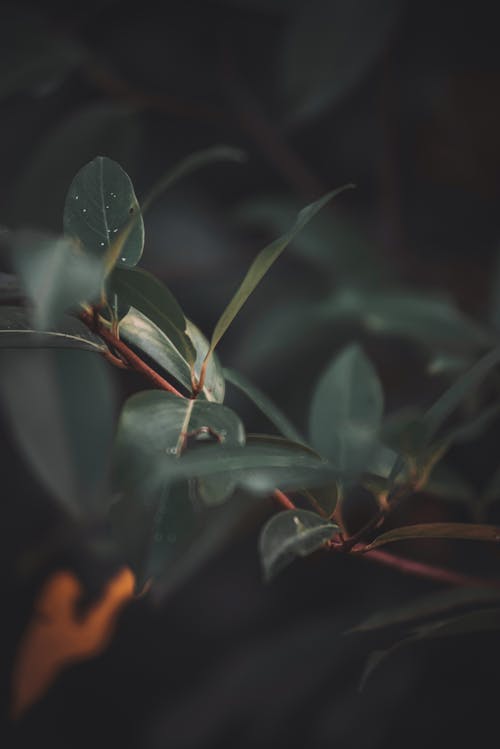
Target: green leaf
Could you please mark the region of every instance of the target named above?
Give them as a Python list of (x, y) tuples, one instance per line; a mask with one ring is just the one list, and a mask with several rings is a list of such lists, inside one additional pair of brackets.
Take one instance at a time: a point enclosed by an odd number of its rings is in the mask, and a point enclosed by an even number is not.
[(292, 562), (295, 557), (305, 557), (322, 547), (339, 530), (338, 526), (324, 519), (315, 513), (303, 510), (282, 511), (273, 516), (266, 524), (261, 533), (259, 544), (260, 555), (264, 573), (265, 579), (269, 581)]
[(11, 242), (14, 267), (20, 278), (27, 295), (33, 303), (33, 321), (35, 327), (43, 330), (57, 324), (65, 311), (77, 309), (80, 303), (93, 301), (99, 297), (103, 275), (103, 267), (101, 261), (93, 257), (83, 254), (72, 240), (66, 237), (57, 237), (33, 232), (23, 231), (11, 235)]
[(471, 509), (475, 509), (479, 503), (477, 493), (473, 486), (466, 481), (463, 477), (449, 466), (441, 462), (434, 466), (424, 488), (425, 493), (429, 494), (439, 499), (463, 504)]
[(450, 387), (434, 404), (427, 412), (424, 417), (423, 422), (426, 432), (427, 441), (431, 440), (445, 421), (469, 395), (473, 393), (500, 360), (500, 348), (495, 348), (487, 353), (456, 381)]
[[(122, 410), (118, 427), (115, 455), (115, 472), (122, 485), (128, 485), (130, 473), (137, 473), (140, 482), (149, 471), (152, 461), (163, 463), (167, 469), (161, 477), (161, 484), (183, 478), (199, 478), (196, 474), (174, 476), (175, 468), (168, 470), (172, 462), (169, 457), (179, 458), (182, 452), (199, 442), (196, 448), (196, 453), (203, 451), (202, 441), (209, 437), (215, 439), (222, 445), (229, 447), (242, 446), (245, 441), (244, 427), (236, 414), (227, 407), (206, 401), (180, 398), (167, 392), (145, 391), (129, 398)], [(222, 501), (234, 490), (234, 481), (226, 476), (222, 481), (215, 477), (212, 483), (208, 482), (200, 489), (205, 499), (213, 504)]]
[(167, 287), (153, 275), (141, 269), (123, 270), (116, 268), (111, 275), (108, 286), (108, 298), (113, 307), (116, 295), (119, 310), (128, 311), (132, 306), (149, 319), (162, 331), (182, 357), (189, 362), (194, 362), (196, 355), (192, 344), (186, 333), (186, 321), (183, 313), (178, 303)]
[(490, 525), (462, 523), (451, 523), (427, 523), (400, 527), (382, 534), (365, 547), (365, 551), (377, 548), (386, 544), (404, 540), (421, 538), (426, 539), (446, 539), (469, 540), (496, 542), (500, 541), (500, 528)]
[(102, 360), (87, 351), (32, 350), (1, 352), (0, 386), (5, 412), (9, 418), (14, 436), (33, 470), (47, 489), (66, 508), (76, 514), (101, 512), (107, 492), (107, 479), (109, 455), (114, 428), (114, 396), (106, 366)]
[[(192, 387), (191, 376), (192, 366), (166, 334), (147, 317), (133, 307), (127, 313), (122, 319), (119, 326), (120, 336), (124, 341), (148, 355), (158, 365), (171, 375), (190, 392)], [(223, 402), (225, 385), (221, 365), (215, 353), (208, 363), (204, 386), (199, 396), (209, 401)], [(196, 360), (194, 366), (195, 374), (199, 377), (199, 372), (208, 347), (208, 341), (194, 324), (186, 319), (186, 332), (196, 352)]]
[(253, 292), (272, 265), (292, 240), (323, 207), (336, 196), (354, 185), (346, 185), (329, 193), (300, 211), (292, 227), (283, 235), (264, 248), (257, 256), (253, 262), (235, 294), (219, 319), (213, 332), (207, 357), (209, 357), (249, 297)]
[(302, 120), (317, 115), (336, 102), (358, 84), (361, 79), (370, 72), (381, 55), (399, 18), (402, 4), (397, 0), (351, 0), (345, 3), (326, 3), (322, 0), (309, 0), (307, 4), (302, 4), (285, 31), (284, 47), (281, 59), (281, 80), (285, 95), (290, 104), (294, 119)]
[(322, 376), (314, 392), (310, 415), (310, 433), (312, 445), (342, 471), (351, 476), (355, 476), (365, 469), (376, 446), (383, 412), (383, 395), (380, 383), (373, 366), (358, 345), (350, 345), (335, 357)]
[(460, 608), (479, 604), (496, 603), (500, 597), (500, 591), (493, 588), (478, 588), (453, 588), (432, 593), (414, 600), (407, 604), (375, 613), (353, 628), (350, 632), (361, 632), (409, 624), (418, 620), (437, 616), (456, 608)]
[(191, 174), (199, 169), (216, 162), (232, 162), (241, 163), (246, 160), (246, 156), (244, 152), (237, 148), (226, 146), (215, 146), (210, 148), (195, 152), (184, 159), (162, 177), (158, 181), (143, 200), (141, 204), (141, 208), (143, 215), (157, 198), (181, 179)]
[(224, 368), (223, 373), (226, 380), (228, 382), (245, 394), (276, 428), (281, 434), (293, 442), (301, 443), (305, 441), (298, 431), (273, 401), (243, 375), (231, 369)]
[(105, 351), (106, 347), (102, 340), (77, 319), (69, 316), (63, 316), (58, 326), (46, 331), (34, 329), (29, 314), (25, 308), (0, 306), (0, 348), (81, 348), (101, 353)]
[(136, 265), (142, 254), (144, 242), (144, 226), (142, 217), (130, 178), (118, 163), (106, 157), (98, 156), (80, 170), (74, 178), (67, 193), (64, 209), (64, 232), (79, 241), (88, 253), (102, 258), (109, 251), (117, 237), (131, 222), (131, 230), (122, 248), (119, 260), (121, 266), (130, 268)]

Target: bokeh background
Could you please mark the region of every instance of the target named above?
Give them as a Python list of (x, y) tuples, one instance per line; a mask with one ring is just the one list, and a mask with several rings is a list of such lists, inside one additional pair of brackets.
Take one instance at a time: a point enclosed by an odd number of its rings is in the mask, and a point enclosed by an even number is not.
[[(219, 348), (222, 361), (254, 379), (303, 428), (310, 397), (321, 368), (344, 343), (358, 339), (373, 359), (385, 385), (388, 410), (426, 403), (446, 386), (446, 377), (428, 370), (437, 350), (425, 342), (436, 331), (431, 319), (410, 336), (377, 335), (372, 322), (310, 315), (319, 300), (346, 299), (393, 286), (405, 293), (442, 295), (468, 316), (485, 322), (495, 306), (492, 294), (500, 235), (500, 53), (495, 2), (435, 2), (424, 0), (188, 0), (181, 2), (87, 2), (79, 4), (60, 2), (0, 4), (0, 225), (61, 230), (65, 192), (76, 170), (99, 153), (118, 160), (130, 175), (140, 198), (163, 172), (193, 151), (221, 143), (243, 148), (249, 157), (245, 165), (215, 164), (179, 183), (158, 201), (147, 217), (143, 266), (160, 276), (178, 298), (187, 315), (208, 334), (258, 249), (288, 226), (296, 210), (329, 189), (353, 181), (357, 188), (341, 195), (279, 261), (246, 306)], [(368, 653), (392, 640), (343, 634), (370, 611), (432, 589), (431, 585), (362, 561), (319, 555), (294, 565), (269, 586), (263, 586), (257, 554), (258, 528), (272, 509), (269, 502), (243, 521), (230, 542), (168, 600), (155, 608), (146, 598), (123, 614), (114, 642), (102, 657), (69, 669), (12, 734), (6, 718), (7, 692), (16, 645), (30, 614), (34, 593), (49, 571), (68, 564), (85, 581), (90, 597), (97, 595), (115, 562), (89, 552), (88, 533), (62, 524), (60, 512), (32, 476), (3, 423), (2, 474), (1, 578), (4, 590), (0, 668), (5, 739), (26, 747), (35, 741), (54, 746), (171, 747), (390, 747), (481, 740), (494, 724), (499, 683), (497, 634), (412, 645), (396, 653), (359, 694), (356, 688)], [(407, 551), (429, 561), (489, 571), (500, 562), (497, 552), (424, 542)], [(467, 481), (480, 487), (496, 467), (498, 435), (492, 428), (474, 449), (454, 451), (452, 460)], [(16, 578), (14, 559), (43, 541), (55, 526), (63, 528), (44, 562), (27, 580)], [(463, 506), (424, 498), (404, 516), (413, 520), (468, 519)], [(250, 431), (265, 431), (269, 425), (231, 390), (227, 401), (241, 412)], [(142, 387), (137, 377), (114, 374), (120, 398)], [(472, 356), (475, 347), (458, 342), (452, 354)]]

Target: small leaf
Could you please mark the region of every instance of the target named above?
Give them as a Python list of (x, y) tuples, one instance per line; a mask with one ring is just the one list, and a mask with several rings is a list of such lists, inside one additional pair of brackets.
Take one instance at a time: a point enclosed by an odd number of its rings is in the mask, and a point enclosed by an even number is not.
[(496, 542), (500, 541), (500, 528), (490, 525), (462, 523), (425, 523), (400, 527), (382, 534), (364, 548), (365, 552), (393, 542), (404, 540), (421, 538), (428, 539), (447, 539), (470, 540)]
[(427, 441), (431, 440), (445, 421), (468, 396), (473, 393), (493, 368), (500, 362), (500, 348), (495, 348), (487, 353), (456, 381), (452, 385), (434, 404), (426, 413), (423, 420), (426, 432)]
[(224, 368), (223, 372), (226, 380), (246, 395), (283, 436), (294, 442), (304, 442), (303, 438), (293, 425), (273, 401), (243, 375), (231, 369)]
[(123, 246), (119, 260), (121, 266), (130, 268), (136, 265), (142, 254), (144, 242), (144, 226), (142, 217), (130, 178), (118, 163), (106, 157), (98, 156), (80, 170), (74, 178), (67, 193), (64, 209), (64, 232), (79, 241), (87, 252), (101, 258), (109, 251), (118, 235), (132, 222), (130, 232)]
[(101, 353), (107, 350), (102, 340), (77, 319), (70, 316), (63, 316), (58, 326), (46, 331), (34, 329), (27, 310), (19, 307), (7, 307), (0, 306), (0, 348), (81, 348)]
[(310, 435), (313, 446), (342, 471), (351, 476), (355, 476), (365, 469), (376, 445), (383, 412), (383, 395), (380, 383), (372, 364), (357, 344), (348, 347), (335, 357), (321, 378), (314, 393), (310, 415)]
[(9, 418), (14, 436), (32, 468), (47, 489), (61, 502), (62, 506), (77, 514), (102, 511), (103, 500), (106, 496), (109, 456), (114, 428), (114, 397), (107, 368), (103, 361), (87, 351), (67, 350), (18, 350), (1, 353), (0, 386), (5, 412)]
[(287, 246), (315, 215), (331, 200), (345, 190), (354, 186), (346, 185), (329, 193), (300, 211), (293, 225), (285, 234), (268, 245), (259, 253), (253, 262), (235, 294), (221, 316), (215, 327), (210, 343), (210, 347), (206, 359), (209, 357), (247, 300), (270, 268)]
[[(132, 306), (122, 319), (119, 326), (120, 336), (124, 341), (147, 354), (158, 365), (171, 375), (190, 392), (192, 384), (191, 377), (192, 366), (166, 334), (147, 317)], [(224, 379), (219, 359), (215, 354), (208, 363), (204, 387), (200, 393), (200, 397), (216, 402), (222, 402), (224, 398)], [(195, 325), (190, 321), (186, 319), (186, 332), (196, 352), (196, 360), (194, 366), (195, 372), (199, 376), (200, 367), (209, 345), (207, 340)]]
[(260, 554), (265, 577), (268, 581), (274, 577), (297, 557), (305, 557), (322, 547), (339, 530), (338, 526), (309, 511), (299, 510), (282, 511), (273, 516), (266, 524), (262, 530), (259, 543)]
[(115, 295), (118, 301), (119, 309), (128, 312), (129, 308), (133, 307), (147, 317), (163, 332), (183, 358), (189, 362), (193, 362), (195, 358), (194, 348), (186, 333), (186, 321), (183, 313), (178, 303), (167, 287), (153, 275), (141, 269), (122, 270), (117, 268), (113, 272), (108, 283), (108, 297), (113, 307)]
[(99, 296), (103, 274), (103, 265), (98, 259), (84, 255), (71, 239), (64, 237), (54, 237), (32, 232), (23, 231), (12, 235), (13, 263), (28, 297), (33, 303), (33, 319), (35, 327), (43, 330), (57, 324), (65, 311), (77, 309), (80, 303), (93, 301)]
[(170, 170), (155, 184), (151, 190), (143, 200), (141, 206), (142, 213), (144, 214), (155, 200), (178, 181), (205, 166), (218, 162), (232, 162), (241, 163), (246, 160), (246, 156), (244, 152), (239, 149), (227, 146), (216, 146), (214, 147), (198, 151), (190, 155)]

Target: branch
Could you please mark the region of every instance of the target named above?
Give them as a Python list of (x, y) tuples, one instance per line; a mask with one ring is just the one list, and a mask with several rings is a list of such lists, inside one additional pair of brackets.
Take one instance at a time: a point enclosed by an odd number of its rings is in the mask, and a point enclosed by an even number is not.
[[(80, 314), (80, 318), (89, 328), (95, 332), (116, 351), (119, 353), (123, 361), (125, 361), (129, 368), (142, 374), (146, 377), (158, 388), (169, 392), (181, 398), (186, 398), (177, 389), (148, 365), (133, 351), (121, 340), (110, 331), (96, 323), (94, 314), (83, 311)], [(116, 361), (117, 357), (109, 356), (106, 352), (106, 358), (116, 365)]]

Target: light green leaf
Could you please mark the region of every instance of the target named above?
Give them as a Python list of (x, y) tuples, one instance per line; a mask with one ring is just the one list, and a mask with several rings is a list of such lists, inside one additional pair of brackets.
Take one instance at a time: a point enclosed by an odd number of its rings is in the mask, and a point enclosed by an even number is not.
[(365, 551), (377, 548), (386, 544), (404, 540), (421, 538), (426, 539), (449, 539), (500, 542), (500, 527), (490, 525), (462, 523), (451, 523), (427, 523), (400, 527), (382, 534), (365, 547)]
[(346, 185), (329, 193), (300, 211), (292, 227), (283, 235), (264, 248), (257, 256), (253, 262), (235, 294), (221, 316), (215, 327), (210, 343), (207, 360), (236, 316), (269, 269), (292, 240), (323, 207), (336, 196), (354, 185)]
[(35, 328), (46, 329), (57, 324), (64, 312), (77, 309), (80, 303), (93, 301), (99, 297), (103, 275), (102, 262), (97, 258), (83, 254), (72, 240), (66, 237), (57, 237), (33, 232), (23, 231), (11, 235), (12, 254), (14, 267), (28, 296), (33, 304), (33, 320)]
[(248, 397), (276, 428), (281, 434), (293, 442), (301, 443), (305, 441), (298, 431), (284, 414), (273, 401), (243, 375), (231, 369), (224, 368), (223, 373), (226, 381), (236, 387)]
[(67, 194), (64, 209), (64, 229), (66, 234), (78, 240), (88, 253), (102, 258), (109, 252), (120, 233), (126, 231), (126, 227), (131, 226), (129, 233), (117, 259), (122, 267), (132, 267), (136, 265), (142, 254), (144, 242), (144, 226), (142, 217), (130, 178), (118, 163), (106, 157), (98, 156), (82, 168), (73, 179)]
[(34, 329), (27, 310), (19, 307), (0, 306), (0, 348), (81, 348), (101, 353), (105, 351), (106, 347), (102, 340), (77, 319), (69, 316), (63, 316), (58, 326), (46, 331)]
[(33, 470), (52, 495), (59, 500), (62, 506), (76, 514), (97, 513), (102, 511), (107, 492), (107, 478), (109, 455), (114, 428), (115, 400), (106, 366), (100, 358), (87, 351), (45, 350), (1, 351), (0, 386), (5, 412), (9, 418), (14, 436)]
[(178, 303), (167, 287), (153, 275), (141, 269), (122, 270), (118, 268), (113, 271), (108, 287), (108, 299), (113, 307), (116, 297), (118, 304), (118, 309), (128, 313), (129, 308), (133, 307), (147, 317), (162, 331), (175, 347), (188, 362), (193, 362), (195, 358), (194, 348), (186, 333), (186, 321), (183, 313)]
[(184, 159), (162, 177), (158, 181), (143, 200), (141, 204), (141, 209), (143, 214), (159, 196), (171, 187), (178, 181), (205, 166), (218, 162), (232, 162), (241, 163), (246, 160), (246, 156), (244, 152), (237, 148), (226, 146), (215, 146), (210, 148), (195, 152)]
[(280, 75), (285, 94), (290, 104), (294, 118), (300, 120), (317, 115), (327, 107), (335, 103), (355, 86), (371, 70), (381, 55), (398, 20), (402, 4), (399, 0), (351, 0), (341, 3), (311, 0), (302, 4), (285, 31), (284, 47), (282, 55)]
[(339, 529), (337, 525), (326, 520), (315, 513), (303, 510), (291, 510), (277, 513), (266, 524), (261, 533), (259, 544), (260, 555), (265, 577), (268, 581), (274, 577), (287, 566), (297, 557), (305, 557), (324, 546)]
[[(147, 354), (158, 365), (171, 375), (190, 392), (192, 387), (191, 376), (191, 370), (192, 366), (167, 335), (147, 317), (132, 306), (122, 319), (119, 326), (120, 336), (124, 341)], [(224, 379), (219, 359), (215, 354), (210, 360), (207, 367), (204, 387), (199, 396), (209, 401), (222, 402), (224, 398)], [(186, 332), (196, 352), (195, 371), (198, 377), (202, 362), (208, 348), (208, 341), (194, 324), (186, 319)]]
[(423, 420), (427, 441), (431, 440), (445, 421), (468, 396), (473, 393), (491, 371), (500, 361), (500, 348), (495, 348), (489, 352), (478, 361), (466, 372), (450, 386), (426, 413)]
[(335, 357), (322, 376), (314, 392), (310, 415), (310, 435), (313, 446), (343, 472), (354, 477), (366, 468), (376, 446), (383, 412), (383, 393), (378, 377), (372, 365), (358, 345), (350, 345)]

